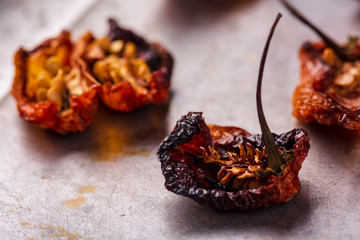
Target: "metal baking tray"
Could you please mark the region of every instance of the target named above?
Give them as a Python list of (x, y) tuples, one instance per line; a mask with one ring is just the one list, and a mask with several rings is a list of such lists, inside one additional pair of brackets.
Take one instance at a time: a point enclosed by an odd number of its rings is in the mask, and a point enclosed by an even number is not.
[[(158, 41), (171, 50), (176, 60), (172, 83), (172, 97), (168, 104), (148, 106), (131, 113), (118, 113), (101, 106), (95, 122), (82, 133), (63, 136), (37, 128), (21, 119), (18, 115), (14, 99), (8, 95), (0, 101), (0, 154), (0, 239), (283, 239), (357, 239), (360, 233), (360, 137), (339, 128), (299, 123), (292, 115), (291, 97), (299, 77), (299, 63), (297, 59), (297, 50), (304, 41), (318, 39), (313, 33), (290, 16), (277, 1), (251, 0), (245, 1), (139, 0), (133, 1), (117, 0), (107, 0), (98, 2), (74, 23), (71, 30), (77, 38), (86, 30), (92, 30), (98, 37), (107, 32), (106, 18), (113, 15), (121, 24), (130, 28), (152, 41)], [(223, 212), (204, 207), (187, 198), (170, 193), (163, 187), (164, 181), (156, 155), (158, 145), (174, 126), (178, 119), (189, 111), (202, 111), (207, 123), (239, 126), (253, 133), (260, 133), (255, 106), (255, 88), (261, 53), (271, 24), (279, 10), (284, 14), (275, 33), (268, 56), (263, 85), (263, 103), (268, 122), (273, 132), (280, 133), (298, 127), (306, 128), (311, 138), (311, 148), (300, 172), (302, 187), (301, 193), (288, 203), (252, 212)], [(293, 1), (298, 8), (338, 41), (345, 41), (348, 34), (359, 34), (360, 22), (360, 5), (356, 0), (316, 0)]]

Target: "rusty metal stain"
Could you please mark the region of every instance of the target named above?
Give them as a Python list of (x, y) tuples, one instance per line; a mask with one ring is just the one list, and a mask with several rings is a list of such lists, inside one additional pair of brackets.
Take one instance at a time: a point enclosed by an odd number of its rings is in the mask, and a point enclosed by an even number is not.
[[(41, 237), (45, 238), (46, 239), (56, 239), (77, 240), (92, 240), (91, 238), (85, 237), (77, 233), (72, 233), (70, 232), (62, 226), (54, 226), (49, 224), (41, 223), (40, 224), (34, 225), (28, 224), (26, 225), (26, 229), (30, 229), (35, 230), (37, 229), (41, 231)], [(27, 238), (27, 240), (37, 240), (34, 238), (29, 237), (31, 238)]]
[(97, 190), (97, 187), (91, 184), (88, 185), (79, 187), (77, 194), (78, 192), (78, 194), (93, 193)]
[(77, 198), (65, 201), (63, 204), (63, 205), (68, 207), (69, 208), (73, 210), (76, 210), (77, 209), (86, 202), (86, 198), (84, 196), (80, 195)]

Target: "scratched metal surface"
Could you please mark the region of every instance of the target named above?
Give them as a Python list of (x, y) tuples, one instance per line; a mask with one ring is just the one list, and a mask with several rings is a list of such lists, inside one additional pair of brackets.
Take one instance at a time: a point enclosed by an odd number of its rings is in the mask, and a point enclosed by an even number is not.
[[(171, 50), (176, 59), (172, 88), (172, 97), (169, 104), (146, 107), (132, 113), (118, 113), (101, 107), (95, 122), (85, 132), (67, 136), (62, 136), (34, 127), (18, 117), (13, 98), (7, 95), (0, 103), (0, 239), (353, 239), (357, 239), (360, 233), (360, 138), (340, 129), (299, 123), (291, 115), (291, 94), (298, 81), (298, 62), (296, 52), (301, 43), (307, 39), (317, 39), (314, 34), (294, 20), (276, 1), (232, 1), (144, 0), (124, 1), (107, 0), (98, 2), (71, 24), (71, 29), (76, 37), (86, 30), (92, 30), (99, 36), (107, 31), (105, 20), (108, 16), (114, 16), (124, 25), (132, 28), (149, 39), (160, 41)], [(164, 181), (156, 155), (157, 146), (173, 127), (178, 118), (189, 111), (203, 111), (207, 123), (239, 126), (255, 133), (259, 132), (255, 107), (255, 87), (260, 56), (270, 25), (278, 11), (285, 13), (276, 31), (269, 54), (264, 76), (263, 93), (264, 109), (273, 132), (279, 133), (298, 127), (306, 127), (311, 137), (311, 149), (300, 173), (302, 188), (300, 194), (288, 203), (266, 209), (248, 213), (215, 211), (199, 205), (191, 200), (168, 192), (163, 186)], [(360, 20), (360, 4), (356, 1), (321, 0), (317, 1), (303, 0), (295, 2), (297, 6), (338, 41), (344, 41), (348, 33), (359, 34)]]

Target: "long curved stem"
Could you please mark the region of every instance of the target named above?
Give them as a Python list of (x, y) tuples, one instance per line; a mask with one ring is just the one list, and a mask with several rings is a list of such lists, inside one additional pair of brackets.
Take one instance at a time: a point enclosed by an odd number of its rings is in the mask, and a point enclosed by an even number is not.
[(351, 56), (345, 52), (343, 48), (342, 48), (334, 41), (313, 24), (307, 19), (289, 3), (285, 0), (280, 0), (281, 2), (290, 12), (292, 14), (303, 23), (312, 29), (328, 46), (334, 50), (334, 51), (339, 57), (341, 59), (344, 61), (352, 61)]
[(279, 173), (281, 170), (281, 166), (285, 161), (281, 156), (276, 146), (274, 138), (270, 130), (264, 115), (262, 104), (261, 93), (263, 73), (267, 54), (268, 50), (275, 28), (281, 17), (281, 13), (278, 14), (273, 24), (266, 42), (263, 52), (260, 64), (256, 95), (257, 109), (259, 121), (261, 127), (262, 135), (265, 145), (267, 151), (267, 155), (269, 168), (271, 168), (275, 173)]

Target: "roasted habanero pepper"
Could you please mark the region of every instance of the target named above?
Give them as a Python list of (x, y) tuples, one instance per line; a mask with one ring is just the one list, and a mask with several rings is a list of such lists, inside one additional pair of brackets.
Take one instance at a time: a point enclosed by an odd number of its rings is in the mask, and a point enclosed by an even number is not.
[(21, 48), (15, 53), (14, 62), (16, 69), (14, 80), (11, 93), (16, 100), (19, 113), (22, 118), (43, 128), (52, 130), (62, 134), (73, 132), (83, 131), (93, 120), (97, 112), (98, 104), (98, 83), (87, 73), (81, 63), (72, 54), (73, 45), (70, 39), (70, 33), (64, 30), (58, 37), (47, 40), (31, 51), (27, 51)]
[(300, 74), (300, 83), (295, 90), (292, 101), (294, 109), (292, 114), (303, 122), (316, 122), (327, 125), (338, 125), (351, 130), (360, 131), (360, 45), (358, 42), (358, 37), (350, 37), (348, 43), (341, 47), (328, 37), (320, 30), (311, 23), (286, 1), (281, 1), (287, 9), (303, 23), (308, 26), (313, 30), (322, 38), (323, 42), (305, 42), (299, 51), (301, 69)]
[(115, 21), (111, 19), (109, 20), (110, 30), (107, 36), (96, 39), (91, 33), (87, 33), (81, 37), (78, 43), (81, 49), (76, 51), (80, 58), (85, 62), (93, 77), (102, 85), (100, 93), (100, 97), (105, 105), (115, 110), (128, 112), (151, 103), (164, 103), (168, 101), (169, 97), (170, 80), (173, 66), (173, 59), (169, 52), (157, 43), (149, 43), (139, 36), (128, 30), (119, 27)]
[(238, 127), (224, 127), (216, 125), (206, 125), (201, 113), (191, 112), (179, 120), (171, 133), (162, 142), (157, 153), (165, 180), (165, 187), (174, 193), (191, 198), (201, 204), (223, 210), (240, 210), (247, 211), (266, 207), (288, 201), (298, 194), (301, 188), (298, 173), (310, 147), (309, 138), (305, 130), (297, 129), (278, 135), (271, 133), (264, 117), (261, 100), (261, 87), (263, 71), (268, 48), (276, 25), (282, 15), (279, 13), (271, 30), (265, 46), (260, 66), (256, 97), (258, 114), (262, 134), (253, 135)]

